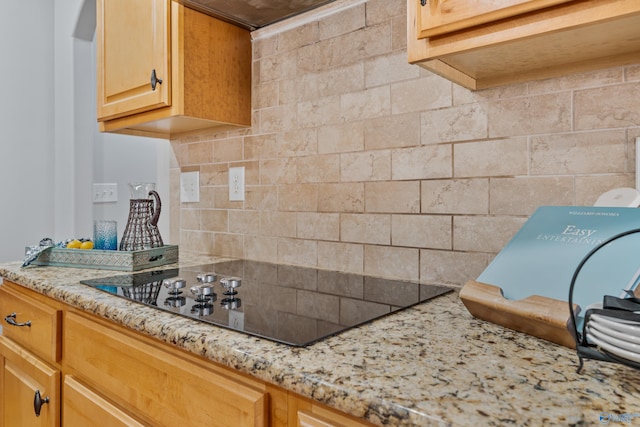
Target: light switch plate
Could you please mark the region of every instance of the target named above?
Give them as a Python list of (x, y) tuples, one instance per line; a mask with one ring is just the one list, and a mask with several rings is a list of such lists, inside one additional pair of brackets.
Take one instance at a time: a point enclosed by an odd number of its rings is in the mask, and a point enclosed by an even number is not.
[(229, 201), (244, 201), (245, 197), (244, 195), (245, 179), (245, 167), (234, 167), (229, 169)]
[(93, 203), (99, 203), (118, 202), (118, 188), (117, 183), (93, 183)]
[(180, 174), (180, 201), (188, 203), (199, 202), (199, 171), (194, 171), (192, 172), (184, 172)]

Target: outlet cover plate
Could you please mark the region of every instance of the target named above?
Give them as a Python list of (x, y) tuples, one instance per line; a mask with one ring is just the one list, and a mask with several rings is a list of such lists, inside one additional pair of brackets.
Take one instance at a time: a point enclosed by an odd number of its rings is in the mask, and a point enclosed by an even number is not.
[(199, 202), (199, 171), (194, 171), (190, 172), (184, 172), (180, 174), (180, 201), (183, 202), (190, 203)]
[(229, 201), (244, 201), (245, 197), (244, 192), (245, 194), (245, 167), (233, 167), (229, 169)]

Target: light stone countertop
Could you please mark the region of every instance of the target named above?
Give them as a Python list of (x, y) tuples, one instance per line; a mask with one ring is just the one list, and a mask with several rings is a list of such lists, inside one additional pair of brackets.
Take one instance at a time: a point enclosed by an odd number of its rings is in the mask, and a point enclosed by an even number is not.
[[(419, 426), (444, 425), (467, 426), (498, 426), (502, 425), (535, 426), (600, 425), (603, 414), (610, 414), (610, 425), (640, 425), (640, 372), (625, 366), (587, 360), (581, 374), (576, 373), (578, 359), (573, 350), (473, 318), (467, 311), (454, 292), (383, 318), (303, 348), (291, 347), (164, 312), (116, 297), (78, 283), (82, 279), (103, 277), (119, 273), (114, 271), (50, 267), (20, 268), (21, 262), (0, 264), (0, 276), (46, 295), (232, 368), (367, 420), (379, 426)], [(216, 261), (212, 258), (181, 253), (180, 266), (204, 264)], [(631, 417), (630, 421), (622, 422), (623, 417)]]

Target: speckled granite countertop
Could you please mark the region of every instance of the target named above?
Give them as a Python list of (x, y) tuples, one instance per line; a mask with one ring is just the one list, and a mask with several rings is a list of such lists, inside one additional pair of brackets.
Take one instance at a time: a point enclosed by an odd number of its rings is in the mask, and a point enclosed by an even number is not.
[[(20, 268), (20, 262), (0, 264), (0, 276), (46, 295), (271, 383), (321, 402), (379, 425), (392, 426), (470, 425), (495, 426), (502, 425), (535, 426), (599, 425), (602, 414), (610, 414), (609, 424), (640, 425), (640, 372), (624, 366), (587, 360), (581, 374), (576, 374), (577, 358), (572, 350), (473, 318), (462, 305), (455, 292), (354, 329), (304, 348), (294, 348), (199, 322), (140, 305), (79, 284), (78, 280), (113, 275), (113, 271), (47, 267)], [(180, 265), (194, 265), (212, 262), (212, 258), (181, 254)]]

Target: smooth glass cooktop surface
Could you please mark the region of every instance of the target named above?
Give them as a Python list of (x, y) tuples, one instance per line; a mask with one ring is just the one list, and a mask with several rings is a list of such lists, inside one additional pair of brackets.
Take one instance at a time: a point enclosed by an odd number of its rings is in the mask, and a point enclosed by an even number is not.
[[(123, 273), (99, 279), (85, 280), (81, 283), (148, 306), (289, 345), (304, 346), (399, 310), (412, 306), (451, 291), (451, 287), (394, 280), (310, 268), (243, 260), (133, 273)], [(175, 290), (177, 284), (185, 285), (180, 289)]]

